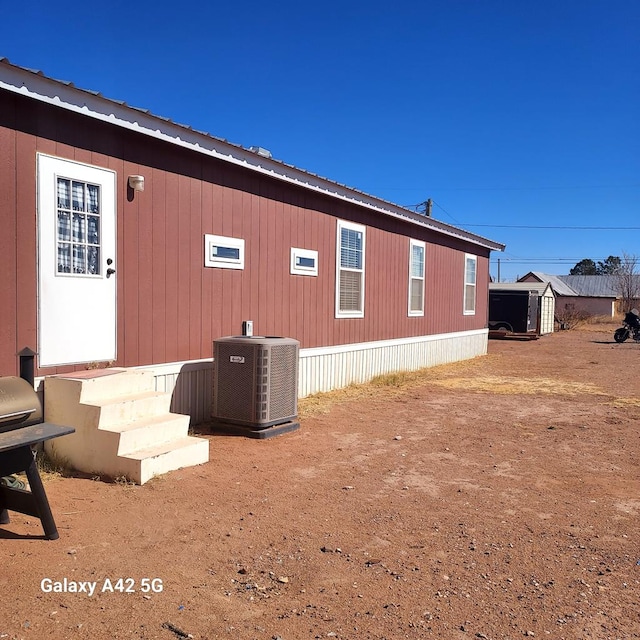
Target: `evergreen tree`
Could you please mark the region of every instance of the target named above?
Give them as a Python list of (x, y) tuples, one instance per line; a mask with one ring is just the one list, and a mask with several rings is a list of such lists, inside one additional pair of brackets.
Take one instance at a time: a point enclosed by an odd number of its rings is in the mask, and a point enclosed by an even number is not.
[(569, 275), (597, 275), (597, 267), (595, 262), (591, 259), (587, 258), (580, 261), (570, 270)]

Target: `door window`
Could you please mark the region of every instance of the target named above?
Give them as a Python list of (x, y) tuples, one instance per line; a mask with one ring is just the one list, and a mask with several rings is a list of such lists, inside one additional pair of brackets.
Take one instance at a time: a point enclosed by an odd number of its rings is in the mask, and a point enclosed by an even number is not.
[(100, 186), (63, 177), (57, 177), (57, 273), (79, 276), (101, 276), (101, 262), (100, 258), (101, 232)]

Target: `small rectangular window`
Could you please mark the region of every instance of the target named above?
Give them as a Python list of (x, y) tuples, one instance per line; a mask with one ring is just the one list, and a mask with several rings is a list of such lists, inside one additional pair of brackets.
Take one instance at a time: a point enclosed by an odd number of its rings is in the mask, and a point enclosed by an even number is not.
[(318, 275), (318, 252), (314, 250), (310, 250), (292, 247), (291, 252), (290, 273), (299, 275), (316, 276)]
[(364, 288), (365, 246), (365, 227), (344, 221), (338, 221), (337, 229), (336, 284), (336, 317), (364, 317)]
[(212, 267), (232, 269), (244, 269), (244, 239), (240, 239), (213, 235), (205, 234), (204, 251), (204, 261), (205, 267)]
[(464, 297), (464, 315), (474, 315), (476, 308), (476, 301), (477, 257), (465, 253)]
[(424, 291), (425, 269), (425, 243), (417, 240), (410, 240), (409, 265), (409, 285), (408, 296), (409, 300), (408, 313), (409, 316), (424, 316)]

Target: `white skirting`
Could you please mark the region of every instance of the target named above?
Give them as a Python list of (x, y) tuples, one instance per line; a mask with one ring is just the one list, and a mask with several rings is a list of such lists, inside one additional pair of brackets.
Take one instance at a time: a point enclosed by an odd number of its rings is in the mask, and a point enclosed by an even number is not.
[[(487, 350), (488, 331), (483, 329), (473, 331), (315, 348), (301, 349), (299, 356), (299, 381), (298, 396), (302, 397), (346, 386), (353, 383), (365, 382), (378, 375), (400, 371), (408, 371), (467, 359), (486, 354)], [(190, 414), (192, 425), (208, 421), (211, 415), (212, 397), (212, 359), (140, 367), (154, 372), (157, 390), (173, 392), (171, 411)]]
[(353, 383), (365, 382), (378, 375), (401, 371), (410, 371), (471, 358), (487, 353), (488, 330), (483, 330), (363, 343), (320, 348), (302, 349), (300, 353), (299, 365), (300, 369), (298, 396), (302, 397), (346, 386)]

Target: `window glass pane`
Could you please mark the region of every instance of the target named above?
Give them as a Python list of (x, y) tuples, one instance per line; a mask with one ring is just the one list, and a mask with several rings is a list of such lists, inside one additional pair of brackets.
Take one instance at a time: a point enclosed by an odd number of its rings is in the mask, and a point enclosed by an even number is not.
[(73, 239), (75, 242), (82, 243), (86, 242), (86, 219), (84, 215), (75, 213), (73, 215), (73, 226), (72, 224)]
[(362, 269), (362, 244), (363, 236), (362, 232), (346, 228), (341, 228), (341, 268)]
[(471, 312), (475, 311), (475, 285), (465, 285), (465, 304), (464, 311)]
[(412, 266), (411, 273), (412, 277), (423, 277), (424, 273), (424, 247), (417, 245), (412, 245)]
[(87, 239), (88, 243), (93, 244), (99, 244), (100, 242), (99, 236), (100, 228), (100, 219), (95, 216), (88, 216), (87, 221)]
[(87, 252), (87, 273), (93, 275), (99, 275), (99, 268), (100, 263), (99, 259), (100, 253), (100, 249), (97, 247), (88, 247)]
[(467, 258), (466, 263), (466, 268), (465, 283), (476, 283), (476, 261), (472, 258)]
[(72, 187), (72, 193), (73, 207), (74, 211), (84, 211), (85, 209), (84, 201), (85, 201), (84, 187), (85, 187), (84, 183), (76, 182), (74, 180)]
[(99, 214), (99, 186), (95, 185), (87, 185), (88, 209), (89, 212), (95, 214)]
[(73, 245), (73, 273), (80, 274), (86, 273), (85, 257), (86, 253), (84, 245)]
[(300, 267), (307, 268), (315, 268), (315, 259), (313, 258), (297, 256), (296, 259), (296, 265)]
[(71, 233), (70, 214), (67, 212), (58, 212), (58, 216), (57, 233), (58, 241), (71, 241)]
[(349, 271), (340, 271), (340, 292), (339, 297), (340, 311), (361, 311), (361, 293), (362, 273)]
[(59, 244), (58, 249), (58, 265), (57, 269), (58, 273), (71, 273), (71, 244)]
[(214, 246), (212, 249), (212, 255), (217, 258), (220, 258), (234, 260), (240, 260), (240, 249), (236, 247)]
[(70, 209), (70, 181), (62, 178), (58, 178), (57, 183), (57, 204), (58, 208)]
[(419, 312), (423, 310), (423, 279), (412, 279), (411, 284), (411, 300), (410, 307), (411, 311)]

